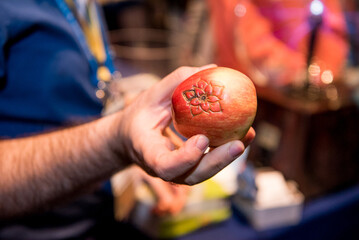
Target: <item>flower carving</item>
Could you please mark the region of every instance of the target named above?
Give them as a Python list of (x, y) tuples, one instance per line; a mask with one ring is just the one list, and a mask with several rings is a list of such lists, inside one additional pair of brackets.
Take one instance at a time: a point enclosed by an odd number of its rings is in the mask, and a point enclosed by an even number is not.
[(222, 96), (223, 88), (225, 87), (221, 86), (213, 85), (203, 80), (199, 80), (197, 84), (193, 85), (192, 89), (183, 91), (183, 96), (189, 105), (192, 116), (195, 116), (203, 113), (222, 112), (220, 101)]

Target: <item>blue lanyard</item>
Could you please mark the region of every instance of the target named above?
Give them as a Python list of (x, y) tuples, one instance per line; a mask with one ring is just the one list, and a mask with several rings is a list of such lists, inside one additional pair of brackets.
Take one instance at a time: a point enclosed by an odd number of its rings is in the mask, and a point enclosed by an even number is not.
[[(93, 76), (92, 81), (95, 86), (97, 86), (99, 80), (97, 78), (97, 70), (99, 66), (99, 65), (95, 58), (91, 52), (87, 42), (86, 38), (82, 29), (79, 23), (70, 9), (65, 1), (66, 0), (55, 0), (59, 8), (67, 20), (70, 24), (71, 28), (72, 28), (80, 46), (86, 57), (90, 65), (91, 71), (93, 72)], [(107, 57), (105, 62), (104, 65), (108, 68), (111, 73), (114, 73), (115, 69), (111, 58), (109, 49), (108, 44), (105, 44), (105, 48)], [(104, 31), (103, 26), (101, 26), (101, 29), (103, 33)], [(104, 38), (104, 42), (108, 41)]]

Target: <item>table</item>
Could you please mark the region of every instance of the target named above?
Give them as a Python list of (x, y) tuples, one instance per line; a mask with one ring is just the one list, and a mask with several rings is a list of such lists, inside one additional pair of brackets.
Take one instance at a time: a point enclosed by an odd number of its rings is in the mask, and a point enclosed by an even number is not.
[(257, 231), (251, 227), (242, 214), (233, 207), (233, 214), (231, 218), (221, 223), (206, 227), (181, 237), (176, 240), (197, 240), (201, 239), (210, 240), (258, 240), (262, 239), (271, 240), (275, 239), (296, 240), (309, 240), (313, 239), (318, 240), (344, 239), (348, 240), (353, 239), (359, 239), (359, 184), (345, 189), (307, 202), (304, 206), (302, 220), (298, 225), (278, 228), (262, 231)]

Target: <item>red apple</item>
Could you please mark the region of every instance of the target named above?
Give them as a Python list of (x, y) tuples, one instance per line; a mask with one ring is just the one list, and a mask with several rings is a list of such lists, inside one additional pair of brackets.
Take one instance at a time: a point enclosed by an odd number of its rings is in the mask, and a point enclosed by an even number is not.
[(233, 69), (221, 67), (217, 67), (203, 70), (191, 76), (178, 85), (174, 91), (172, 97), (172, 116), (175, 129), (184, 136), (188, 138), (197, 134), (203, 134), (209, 138), (211, 147), (215, 147), (223, 144), (229, 141), (243, 138), (250, 128), (255, 118), (257, 107), (257, 100), (255, 87), (251, 80), (243, 74)]

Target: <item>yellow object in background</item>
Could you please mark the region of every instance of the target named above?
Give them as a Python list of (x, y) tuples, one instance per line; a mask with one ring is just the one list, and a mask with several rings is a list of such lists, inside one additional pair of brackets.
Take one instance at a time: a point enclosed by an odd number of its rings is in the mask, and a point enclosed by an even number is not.
[(228, 192), (218, 183), (214, 179), (210, 179), (202, 183), (191, 187), (187, 202), (183, 210), (178, 215), (158, 216), (152, 214), (151, 209), (155, 202), (155, 197), (150, 189), (144, 184), (138, 188), (137, 194), (137, 204), (131, 220), (138, 228), (150, 236), (157, 238), (171, 238), (180, 236), (191, 232), (208, 225), (224, 221), (231, 216), (231, 210)]

